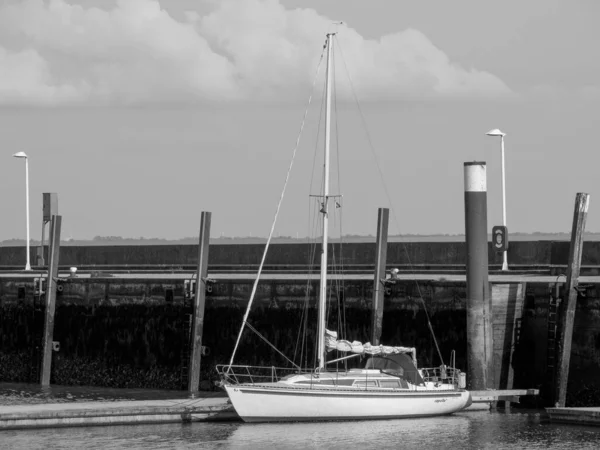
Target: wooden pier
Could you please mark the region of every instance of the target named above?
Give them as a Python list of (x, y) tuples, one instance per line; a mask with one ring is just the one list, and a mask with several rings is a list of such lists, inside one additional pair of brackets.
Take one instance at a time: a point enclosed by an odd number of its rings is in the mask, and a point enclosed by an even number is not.
[(510, 403), (519, 403), (520, 397), (523, 396), (532, 396), (539, 395), (539, 389), (511, 389), (507, 390), (475, 390), (471, 391), (472, 405), (465, 409), (467, 411), (484, 410), (489, 410), (495, 403), (500, 401), (504, 402), (505, 407), (510, 407)]
[(26, 429), (55, 427), (92, 426), (148, 424), (155, 423), (183, 423), (213, 421), (240, 420), (227, 397), (205, 397), (184, 399), (129, 401), (52, 403), (4, 406), (0, 407), (0, 431), (8, 429)]
[(600, 407), (557, 407), (553, 408), (546, 408), (546, 412), (547, 412), (551, 422), (574, 424), (575, 425), (585, 425), (600, 426)]

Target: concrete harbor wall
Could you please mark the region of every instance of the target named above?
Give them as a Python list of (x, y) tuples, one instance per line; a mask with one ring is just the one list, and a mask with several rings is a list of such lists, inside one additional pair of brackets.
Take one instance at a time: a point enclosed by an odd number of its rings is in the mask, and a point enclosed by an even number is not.
[[(56, 384), (178, 389), (182, 387), (181, 369), (188, 330), (185, 319), (190, 310), (184, 298), (184, 280), (166, 277), (161, 279), (79, 278), (64, 285), (57, 299), (54, 339), (61, 347), (54, 355), (51, 382)], [(495, 376), (497, 388), (541, 388), (547, 381), (548, 303), (554, 285), (546, 283), (492, 283)], [(441, 280), (424, 282), (402, 281), (391, 287), (385, 298), (382, 343), (417, 347), (419, 366), (440, 365), (419, 294), (423, 296), (444, 359), (447, 364), (452, 350), (456, 350), (456, 365), (466, 369), (466, 314), (465, 283)], [(283, 352), (310, 362), (313, 357), (312, 326), (308, 325), (306, 338), (298, 340), (299, 327), (306, 319), (309, 324), (314, 322), (317, 285), (315, 281), (289, 280), (267, 280), (260, 283), (250, 320), (253, 326)], [(6, 277), (0, 278), (0, 381), (34, 381), (36, 343), (41, 330), (35, 313), (34, 286), (30, 280)], [(203, 345), (211, 352), (202, 359), (201, 388), (212, 389), (216, 378), (214, 364), (228, 362), (252, 286), (251, 280), (220, 280), (207, 295)], [(597, 398), (600, 387), (596, 375), (600, 367), (600, 286), (592, 285), (583, 290), (578, 301), (574, 334), (568, 404), (583, 406), (588, 400)], [(372, 281), (349, 279), (335, 291), (328, 327), (338, 331), (348, 340), (369, 341)], [(285, 361), (251, 331), (246, 330), (235, 363), (286, 366)], [(344, 317), (347, 325), (344, 331), (337, 324), (337, 317)], [(308, 309), (303, 308), (308, 298)]]
[[(128, 387), (179, 388), (181, 357), (186, 337), (184, 287), (183, 280), (122, 280), (112, 279), (82, 279), (66, 284), (57, 299), (54, 339), (60, 342), (60, 351), (54, 354), (53, 382), (59, 384), (86, 384)], [(259, 284), (250, 322), (286, 355), (305, 353), (303, 360), (312, 361), (313, 343), (317, 282), (278, 281)], [(16, 280), (0, 283), (0, 330), (0, 381), (31, 381), (31, 352), (39, 325), (34, 320), (33, 284)], [(214, 364), (228, 362), (252, 287), (251, 281), (229, 281), (215, 284), (207, 297), (203, 344), (210, 349), (210, 354), (203, 359), (204, 381), (215, 380)], [(423, 309), (411, 284), (396, 287), (402, 298), (390, 296), (384, 320), (384, 342), (401, 342), (419, 347), (421, 360), (425, 362), (433, 358), (432, 345)], [(444, 357), (448, 358), (452, 349), (457, 348), (457, 362), (464, 365), (462, 347), (465, 341), (464, 326), (464, 287), (451, 284), (423, 285), (424, 295), (431, 297), (435, 289), (439, 299), (433, 308), (435, 312), (431, 319), (439, 330), (456, 323), (456, 330), (449, 334), (441, 333), (438, 338)], [(369, 311), (372, 294), (372, 282), (350, 281), (340, 288), (342, 305), (332, 304), (329, 328), (339, 330), (334, 318), (344, 314), (347, 325), (345, 336), (364, 342), (369, 340)], [(285, 366), (285, 361), (249, 331), (245, 332), (236, 363)], [(297, 335), (304, 317), (308, 321), (307, 341), (298, 343)], [(303, 308), (308, 298), (308, 309)]]
[[(64, 266), (93, 265), (189, 265), (197, 263), (197, 245), (153, 245), (73, 246), (63, 245), (60, 249), (60, 264)], [(466, 250), (464, 242), (388, 242), (388, 264), (407, 265), (464, 265), (466, 261)], [(563, 265), (567, 263), (569, 247), (569, 241), (517, 241), (509, 243), (508, 258), (511, 265)], [(264, 244), (210, 244), (209, 265), (251, 265), (259, 263), (264, 249)], [(266, 260), (266, 264), (291, 265), (306, 265), (310, 263), (317, 264), (318, 258), (314, 251), (314, 244), (302, 243), (277, 243), (272, 245)], [(369, 265), (374, 264), (376, 247), (374, 242), (336, 244), (332, 245), (331, 259), (336, 258), (346, 264)], [(0, 247), (0, 266), (21, 266), (25, 258), (25, 247)], [(600, 265), (600, 241), (591, 241), (584, 244), (582, 265)], [(497, 264), (501, 261), (490, 245), (488, 253), (490, 264)], [(36, 248), (31, 248), (31, 262), (35, 262)]]

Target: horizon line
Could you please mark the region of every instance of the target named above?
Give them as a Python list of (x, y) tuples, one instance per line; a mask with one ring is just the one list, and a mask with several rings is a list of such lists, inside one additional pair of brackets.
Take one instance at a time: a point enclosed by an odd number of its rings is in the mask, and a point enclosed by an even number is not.
[[(135, 241), (138, 242), (168, 242), (197, 241), (199, 237), (193, 236), (177, 238), (143, 237), (101, 236), (96, 236), (92, 238), (61, 238), (61, 242), (77, 242), (104, 243), (127, 242)], [(465, 233), (449, 234), (435, 233), (425, 234), (407, 233), (405, 234), (393, 234), (388, 235), (388, 239), (399, 238), (455, 238), (464, 237)], [(570, 235), (570, 232), (537, 232), (514, 232), (508, 234), (509, 240), (511, 236), (527, 237), (544, 236), (561, 236)], [(221, 240), (225, 241), (242, 240), (266, 241), (268, 236), (222, 236), (210, 237), (210, 241), (217, 241)], [(332, 240), (349, 239), (375, 239), (377, 236), (370, 234), (346, 234), (340, 237), (331, 237)], [(280, 235), (272, 237), (272, 241), (277, 240), (289, 240), (298, 241), (310, 239), (313, 240), (318, 238), (303, 236)], [(27, 241), (23, 238), (11, 238), (0, 241), (0, 245), (23, 243)], [(585, 231), (583, 235), (600, 235), (599, 231)], [(40, 245), (42, 240), (30, 239), (29, 244)], [(486, 235), (491, 236), (491, 231)]]

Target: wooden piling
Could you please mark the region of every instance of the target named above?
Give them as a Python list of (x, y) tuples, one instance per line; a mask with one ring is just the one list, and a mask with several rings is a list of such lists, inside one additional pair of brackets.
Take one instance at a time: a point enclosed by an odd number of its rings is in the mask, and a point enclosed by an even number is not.
[(382, 326), (384, 302), (385, 287), (382, 281), (385, 277), (385, 273), (387, 256), (387, 249), (389, 214), (389, 208), (378, 208), (378, 215), (376, 249), (376, 258), (373, 293), (372, 318), (372, 324), (371, 328), (372, 332), (371, 345), (379, 345), (382, 332)]
[(42, 193), (42, 206), (43, 204), (42, 213), (42, 221), (41, 244), (39, 250), (38, 260), (37, 262), (39, 266), (44, 266), (46, 258), (45, 251), (45, 236), (46, 224), (51, 221), (51, 217), (58, 214), (58, 198), (56, 193)]
[(40, 384), (47, 387), (50, 383), (53, 343), (53, 334), (57, 284), (60, 245), (61, 219), (61, 215), (53, 215), (50, 224), (49, 247), (49, 263), (46, 287), (46, 302), (43, 339), (42, 348), (42, 365), (40, 377)]
[(199, 241), (199, 251), (195, 299), (193, 307), (193, 317), (191, 335), (192, 342), (188, 381), (188, 391), (195, 394), (199, 390), (202, 347), (203, 324), (204, 320), (206, 290), (210, 232), (211, 216), (211, 212), (201, 212), (201, 219)]
[(574, 212), (565, 291), (567, 302), (561, 310), (560, 319), (560, 330), (558, 342), (558, 358), (557, 365), (558, 371), (556, 379), (556, 407), (565, 407), (568, 379), (574, 320), (576, 310), (578, 281), (580, 271), (583, 245), (583, 237), (589, 204), (590, 195), (582, 192), (576, 195)]

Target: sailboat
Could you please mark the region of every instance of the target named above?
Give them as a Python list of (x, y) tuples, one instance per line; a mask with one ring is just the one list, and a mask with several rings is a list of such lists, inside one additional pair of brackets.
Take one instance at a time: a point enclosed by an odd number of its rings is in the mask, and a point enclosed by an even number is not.
[[(383, 419), (433, 416), (452, 414), (470, 405), (471, 397), (466, 388), (465, 374), (453, 367), (443, 366), (430, 369), (417, 369), (416, 349), (411, 347), (372, 345), (338, 339), (337, 333), (326, 329), (326, 300), (328, 276), (328, 204), (331, 198), (329, 192), (329, 166), (332, 44), (335, 33), (328, 33), (324, 49), (327, 53), (325, 100), (325, 154), (322, 198), (323, 229), (321, 247), (320, 280), (317, 335), (317, 366), (312, 370), (302, 370), (298, 365), (287, 369), (232, 365), (243, 327), (248, 323), (249, 303), (230, 363), (217, 366), (222, 385), (237, 413), (246, 422), (316, 421), (333, 420)], [(328, 370), (326, 366), (359, 355), (367, 358), (363, 367), (340, 370)], [(327, 353), (332, 351), (349, 352), (350, 356), (327, 361)], [(262, 269), (268, 247), (268, 240), (261, 264)], [(258, 280), (258, 276), (251, 297), (252, 301)]]

